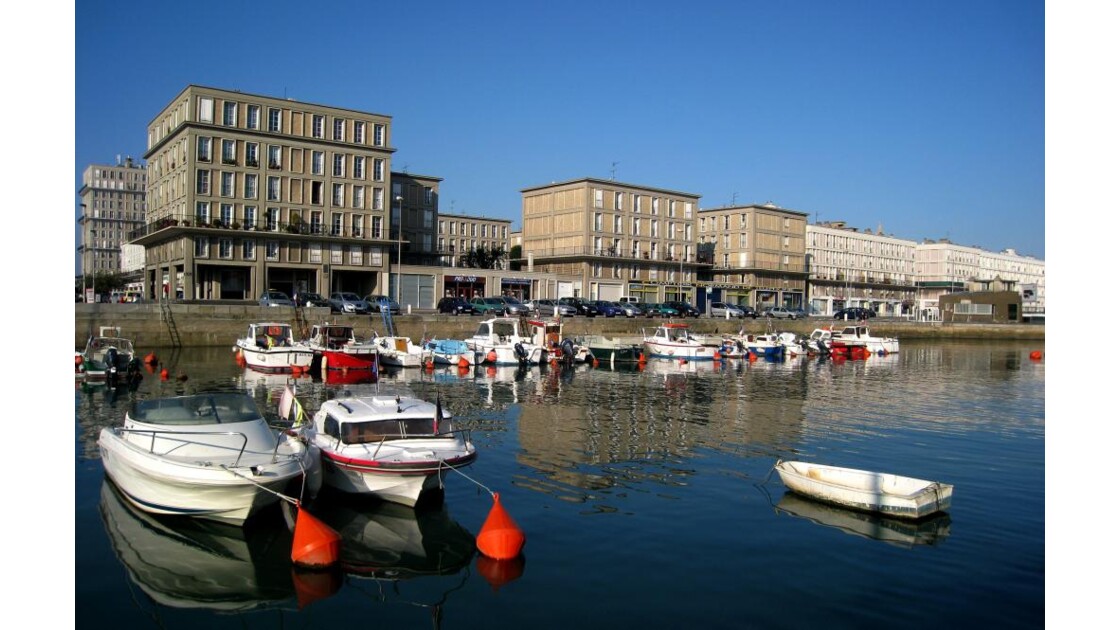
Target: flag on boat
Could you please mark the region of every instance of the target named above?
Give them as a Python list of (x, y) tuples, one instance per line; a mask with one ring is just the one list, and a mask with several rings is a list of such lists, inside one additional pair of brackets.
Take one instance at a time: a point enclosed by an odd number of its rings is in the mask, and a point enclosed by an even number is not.
[(280, 417), (291, 422), (293, 427), (300, 426), (304, 419), (304, 410), (293, 392), (289, 386), (286, 385), (279, 404), (279, 413)]

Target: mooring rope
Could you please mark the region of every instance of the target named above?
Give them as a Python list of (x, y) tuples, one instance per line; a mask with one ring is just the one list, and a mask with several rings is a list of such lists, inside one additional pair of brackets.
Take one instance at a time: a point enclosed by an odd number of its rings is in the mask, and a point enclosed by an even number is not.
[[(440, 464), (439, 469), (441, 470), (445, 467), (448, 469), (458, 473), (477, 485), (489, 493), (492, 497), (496, 494), (485, 485), (466, 474), (456, 468), (449, 465), (443, 459), (439, 459)], [(442, 484), (442, 477), (441, 479), (441, 486)]]
[[(275, 495), (279, 498), (292, 504), (299, 507), (300, 503), (299, 499), (285, 495), (264, 486), (255, 480), (239, 473), (223, 464), (220, 466), (225, 470), (236, 476), (246, 480), (252, 483), (262, 490)], [(300, 462), (301, 470), (303, 470), (302, 462)]]

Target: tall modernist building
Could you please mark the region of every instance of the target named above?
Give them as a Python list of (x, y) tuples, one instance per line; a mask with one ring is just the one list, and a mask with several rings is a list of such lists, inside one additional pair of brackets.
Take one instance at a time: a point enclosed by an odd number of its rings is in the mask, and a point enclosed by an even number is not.
[(806, 232), (809, 276), (810, 304), (814, 314), (831, 314), (846, 306), (858, 306), (871, 309), (882, 315), (897, 316), (914, 313), (917, 294), (915, 255), (917, 242), (883, 234), (881, 229), (873, 233), (869, 228), (861, 231), (840, 221), (807, 225)]
[(399, 233), (403, 236), (403, 259), (405, 264), (424, 265), (432, 265), (438, 263), (438, 253), (436, 249), (436, 219), (439, 209), (439, 185), (443, 178), (398, 172), (392, 172), (392, 189), (390, 229), (390, 236), (395, 239)]
[(760, 310), (769, 306), (804, 307), (807, 273), (805, 258), (806, 213), (783, 208), (771, 203), (701, 210), (699, 217), (699, 249), (701, 261), (710, 263), (702, 280), (710, 287), (708, 296), (713, 300), (749, 305)]
[(391, 118), (385, 115), (189, 84), (148, 124), (148, 212), (145, 225), (135, 232), (132, 242), (146, 247), (145, 292), (151, 298), (163, 292), (186, 299), (256, 299), (264, 290), (329, 292), (343, 290), (362, 294), (390, 292), (387, 280), (397, 243), (388, 235), (390, 201)]
[(82, 184), (79, 193), (81, 210), (78, 221), (81, 228), (81, 242), (77, 247), (82, 275), (122, 271), (122, 245), (128, 242), (130, 233), (143, 225), (146, 208), (147, 173), (142, 165), (127, 157), (122, 164), (119, 156), (116, 165), (92, 164), (83, 171)]
[(559, 296), (575, 296), (593, 299), (616, 300), (623, 296), (633, 296), (647, 302), (681, 299), (692, 301), (697, 289), (696, 274), (700, 264), (697, 260), (693, 233), (700, 195), (607, 180), (587, 178), (522, 189), (522, 269), (545, 271), (570, 279), (560, 281), (557, 286)]
[(923, 308), (937, 308), (941, 294), (968, 291), (1018, 291), (1022, 296), (1024, 313), (1041, 312), (1045, 311), (1045, 262), (1033, 257), (1021, 255), (1012, 249), (995, 252), (953, 243), (946, 239), (935, 241), (928, 239), (916, 246), (916, 261), (919, 299)]

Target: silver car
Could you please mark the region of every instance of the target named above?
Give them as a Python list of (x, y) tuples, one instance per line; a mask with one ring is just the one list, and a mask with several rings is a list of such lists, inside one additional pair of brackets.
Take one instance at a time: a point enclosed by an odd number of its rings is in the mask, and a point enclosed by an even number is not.
[(637, 303), (629, 302), (612, 302), (612, 305), (620, 307), (626, 317), (630, 318), (644, 315), (643, 309), (638, 306)]
[(279, 306), (295, 307), (294, 303), (287, 295), (282, 292), (274, 290), (265, 290), (259, 299), (259, 305), (272, 307)]
[(330, 295), (329, 301), (333, 312), (360, 314), (366, 314), (370, 313), (370, 306), (365, 300), (354, 293), (346, 292), (335, 292)]
[(577, 313), (577, 309), (569, 305), (559, 304), (558, 301), (550, 299), (538, 299), (533, 302), (533, 306), (535, 311), (538, 316), (550, 316), (554, 313), (558, 312), (560, 316), (574, 317)]
[(745, 317), (745, 311), (740, 307), (733, 304), (721, 302), (712, 302), (710, 305), (710, 316), (714, 318), (725, 318), (729, 316), (741, 319)]

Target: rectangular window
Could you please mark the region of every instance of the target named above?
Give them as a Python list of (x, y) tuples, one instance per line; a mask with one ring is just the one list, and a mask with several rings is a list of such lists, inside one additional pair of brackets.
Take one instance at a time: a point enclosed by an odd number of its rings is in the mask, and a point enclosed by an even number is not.
[(266, 244), (266, 259), (270, 261), (275, 261), (279, 260), (279, 242), (275, 241), (268, 241)]
[(246, 166), (253, 168), (259, 167), (259, 147), (258, 143), (252, 142), (246, 142), (245, 146), (246, 162)]
[(256, 105), (247, 105), (247, 126), (249, 129), (260, 130), (260, 106)]
[(220, 211), (219, 218), (223, 227), (229, 227), (233, 221), (234, 213), (234, 209), (233, 204), (224, 203), (220, 205)]
[(603, 208), (603, 191), (599, 189), (594, 189), (594, 208)]
[(344, 185), (336, 183), (337, 184), (332, 184), (332, 206), (339, 207), (343, 206), (344, 194)]
[(324, 175), (324, 153), (320, 151), (312, 151), (312, 174), (317, 175)]
[(313, 115), (312, 120), (312, 138), (324, 138), (324, 116), (318, 115)]
[(374, 200), (373, 209), (378, 210), (384, 210), (384, 190), (381, 188), (376, 188), (374, 191)]
[(223, 113), (222, 124), (225, 126), (235, 126), (237, 119), (237, 102), (225, 101), (223, 104)]
[(269, 176), (267, 183), (267, 200), (272, 201), (280, 201), (280, 177)]
[(205, 225), (210, 223), (210, 206), (209, 202), (196, 202), (196, 225)]
[(433, 189), (430, 187), (424, 187), (424, 205), (430, 205), (433, 203), (434, 197)]
[(247, 260), (255, 260), (255, 241), (251, 239), (242, 240), (242, 259)]
[(257, 195), (257, 180), (258, 176), (256, 174), (246, 173), (244, 177), (244, 197), (247, 199), (255, 199)]
[(213, 99), (209, 97), (199, 97), (199, 120), (202, 122), (213, 123)]
[(256, 210), (257, 210), (256, 206), (245, 206), (244, 211), (244, 223), (246, 227), (256, 227)]
[(352, 216), (351, 235), (353, 237), (360, 238), (362, 235), (362, 222), (363, 216), (356, 214)]
[(320, 205), (323, 203), (323, 187), (324, 183), (319, 181), (311, 181), (311, 204)]
[(281, 156), (281, 147), (278, 145), (268, 145), (268, 168), (273, 169), (279, 169), (282, 167)]
[(651, 215), (658, 215), (660, 207), (660, 198), (652, 197)]
[(336, 177), (345, 177), (345, 156), (341, 154), (333, 154), (333, 175)]
[(202, 258), (208, 257), (208, 250), (209, 240), (207, 236), (195, 237), (195, 257)]
[(236, 141), (231, 139), (222, 139), (222, 163), (229, 165), (236, 165)]
[(676, 217), (676, 204), (677, 204), (676, 200), (670, 200), (669, 205), (668, 216), (672, 217)]
[(641, 196), (636, 194), (632, 196), (632, 211), (635, 213), (640, 213), (641, 203), (640, 204)]
[(340, 236), (342, 233), (342, 213), (332, 213), (331, 218), (331, 236)]
[(373, 178), (376, 181), (384, 181), (384, 159), (374, 159), (374, 163)]
[(353, 187), (352, 204), (353, 208), (364, 209), (365, 187), (363, 186), (357, 185)]
[(614, 215), (614, 232), (617, 234), (623, 234), (623, 220), (621, 215)]
[(211, 138), (199, 136), (197, 144), (197, 161), (208, 162), (211, 160)]
[(353, 161), (353, 178), (358, 179), (365, 179), (365, 174), (364, 170), (365, 162), (365, 158), (362, 156), (354, 156)]
[(268, 131), (273, 132), (279, 132), (281, 128), (281, 110), (277, 108), (269, 108), (268, 113)]
[(616, 192), (615, 195), (614, 209), (619, 210), (623, 209), (623, 200), (624, 194), (620, 192)]
[(361, 121), (354, 121), (354, 142), (358, 144), (365, 144), (365, 123)]
[(311, 213), (310, 230), (312, 234), (320, 234), (322, 231), (322, 211), (312, 211)]
[(196, 194), (209, 195), (210, 193), (210, 171), (205, 169), (198, 169), (196, 176)]
[(277, 231), (279, 226), (279, 209), (270, 207), (266, 211), (266, 230), (271, 231)]
[(655, 238), (659, 238), (659, 221), (653, 220), (651, 223), (651, 237)]
[(381, 217), (373, 217), (372, 226), (372, 238), (382, 238), (382, 222), (383, 222)]
[(224, 197), (230, 197), (234, 196), (234, 173), (230, 172), (222, 172), (221, 174), (220, 195)]
[(333, 139), (336, 141), (345, 141), (345, 119), (334, 118), (333, 123)]
[(384, 146), (384, 133), (385, 129), (384, 125), (378, 124), (374, 124), (374, 146)]

